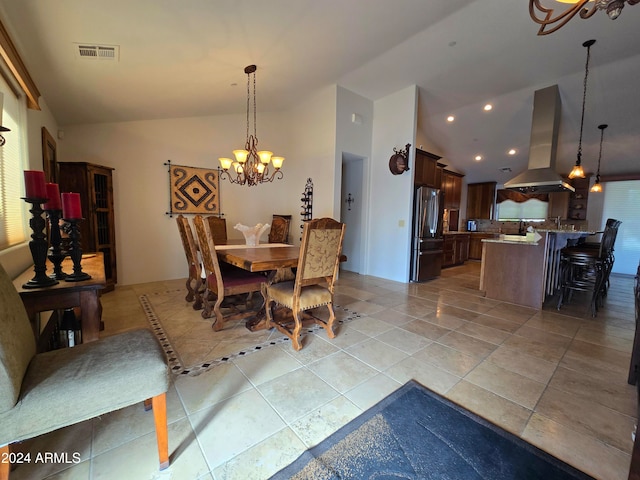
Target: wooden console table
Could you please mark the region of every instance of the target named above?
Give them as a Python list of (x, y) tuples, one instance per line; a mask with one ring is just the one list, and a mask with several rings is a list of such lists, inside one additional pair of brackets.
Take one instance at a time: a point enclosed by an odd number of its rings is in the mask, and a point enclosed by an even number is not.
[[(34, 276), (32, 267), (17, 277), (13, 282), (24, 304), (34, 332), (39, 352), (43, 347), (40, 337), (41, 332), (39, 318), (39, 312), (59, 310), (67, 308), (80, 307), (81, 317), (82, 341), (87, 342), (98, 340), (101, 327), (101, 319), (102, 307), (100, 301), (100, 292), (106, 285), (103, 255), (101, 252), (94, 254), (86, 254), (82, 260), (82, 270), (93, 277), (88, 280), (77, 282), (67, 282), (62, 280), (56, 285), (44, 288), (26, 289), (21, 286)], [(70, 274), (73, 270), (72, 260), (68, 258), (63, 261), (62, 266), (64, 272)], [(49, 273), (53, 273), (51, 267)]]

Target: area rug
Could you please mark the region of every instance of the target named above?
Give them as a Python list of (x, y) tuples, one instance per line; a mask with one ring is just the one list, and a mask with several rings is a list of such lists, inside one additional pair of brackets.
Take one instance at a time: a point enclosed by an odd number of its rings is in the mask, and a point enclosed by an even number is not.
[[(232, 360), (275, 345), (290, 343), (290, 339), (274, 329), (251, 332), (245, 327), (246, 319), (227, 322), (222, 330), (215, 332), (212, 328), (213, 319), (203, 319), (200, 311), (193, 310), (192, 304), (184, 299), (187, 289), (175, 289), (141, 295), (139, 300), (153, 331), (156, 335), (166, 354), (171, 371), (176, 375), (184, 375), (195, 376)], [(336, 323), (344, 323), (360, 316), (357, 312), (335, 305)], [(315, 333), (322, 327), (314, 325), (303, 330), (303, 334)]]
[(549, 480), (572, 479), (591, 479), (591, 477), (444, 398), (415, 382), (411, 381), (339, 430), (314, 448), (308, 450), (289, 466), (274, 475), (272, 479), (438, 479), (465, 480), (482, 479), (487, 480), (508, 479), (517, 480), (532, 479)]

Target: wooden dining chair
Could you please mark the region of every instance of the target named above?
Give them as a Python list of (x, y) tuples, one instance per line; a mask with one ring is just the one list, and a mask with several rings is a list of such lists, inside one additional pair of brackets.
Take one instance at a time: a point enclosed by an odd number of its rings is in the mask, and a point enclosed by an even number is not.
[(291, 219), (291, 215), (275, 215), (274, 213), (272, 220), (271, 227), (268, 238), (268, 243), (288, 243), (289, 232)]
[(176, 219), (187, 262), (188, 266), (188, 277), (186, 281), (187, 294), (185, 298), (186, 302), (193, 302), (193, 309), (200, 310), (203, 306), (202, 295), (204, 288), (204, 280), (202, 276), (201, 262), (198, 256), (198, 250), (197, 245), (187, 218), (180, 214)]
[[(217, 331), (222, 329), (225, 321), (234, 320), (247, 317), (255, 314), (255, 310), (251, 310), (249, 306), (254, 292), (260, 292), (263, 282), (267, 279), (263, 275), (246, 271), (240, 268), (228, 265), (221, 269), (215, 249), (215, 244), (209, 224), (199, 215), (195, 215), (194, 221), (201, 257), (203, 262), (206, 279), (203, 298), (204, 306), (202, 313), (203, 318), (209, 318), (215, 314), (216, 319), (212, 328)], [(238, 304), (233, 302), (225, 302), (224, 307), (229, 309), (233, 312), (226, 315), (222, 314), (223, 301), (228, 297), (242, 294), (247, 294), (243, 303), (245, 308), (238, 309)], [(212, 306), (212, 298), (215, 298), (215, 302)]]
[(215, 244), (227, 244), (227, 236), (226, 219), (221, 217), (215, 216), (207, 216), (205, 219), (209, 225), (210, 230)]
[[(290, 338), (294, 349), (299, 351), (302, 347), (299, 339), (303, 320), (310, 320), (324, 328), (329, 338), (334, 338), (333, 324), (335, 320), (335, 314), (333, 306), (334, 285), (338, 272), (345, 229), (345, 224), (330, 218), (322, 218), (309, 221), (304, 224), (303, 234), (295, 280), (272, 284), (265, 287), (267, 320), (269, 327), (274, 327)], [(280, 318), (276, 320), (272, 308), (275, 304), (292, 311), (293, 320)], [(311, 310), (322, 306), (328, 307), (329, 318), (325, 320), (314, 315)]]

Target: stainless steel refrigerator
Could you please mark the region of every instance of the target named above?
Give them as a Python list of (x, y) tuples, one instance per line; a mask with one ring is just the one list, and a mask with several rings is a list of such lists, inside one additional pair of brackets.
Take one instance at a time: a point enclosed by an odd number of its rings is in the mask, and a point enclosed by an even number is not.
[(441, 190), (422, 186), (416, 190), (413, 214), (413, 238), (411, 272), (411, 281), (419, 282), (434, 278), (440, 275), (443, 255), (442, 217), (442, 197)]

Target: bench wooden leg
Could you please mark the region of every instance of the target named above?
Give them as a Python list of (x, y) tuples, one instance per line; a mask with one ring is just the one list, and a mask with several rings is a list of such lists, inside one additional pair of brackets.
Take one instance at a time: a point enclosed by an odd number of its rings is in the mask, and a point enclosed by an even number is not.
[(152, 398), (152, 405), (156, 431), (159, 457), (159, 469), (163, 470), (169, 467), (168, 442), (167, 420), (166, 403), (166, 394), (163, 393)]
[(9, 445), (4, 445), (6, 446), (0, 447), (0, 480), (9, 480), (9, 473), (11, 465), (10, 462), (10, 450)]

